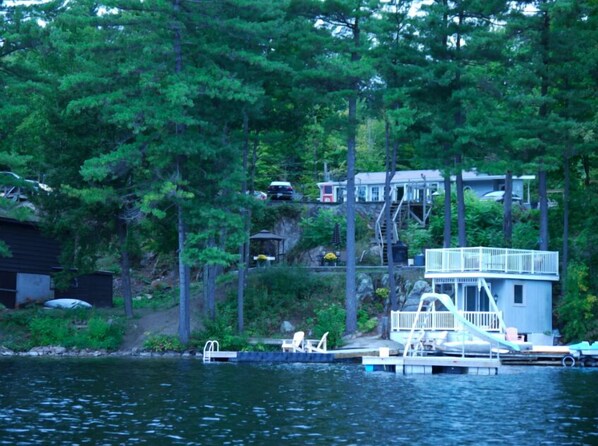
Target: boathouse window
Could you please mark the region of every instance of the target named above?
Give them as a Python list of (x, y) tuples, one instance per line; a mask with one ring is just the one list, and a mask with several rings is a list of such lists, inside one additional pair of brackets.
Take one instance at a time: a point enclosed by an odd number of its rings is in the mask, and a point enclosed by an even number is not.
[(522, 305), (524, 304), (523, 291), (523, 285), (519, 284), (515, 284), (514, 287), (514, 304), (517, 305)]

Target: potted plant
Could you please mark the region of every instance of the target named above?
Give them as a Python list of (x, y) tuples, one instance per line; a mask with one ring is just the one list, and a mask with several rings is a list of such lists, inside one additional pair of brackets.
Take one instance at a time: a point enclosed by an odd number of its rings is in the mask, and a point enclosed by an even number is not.
[(265, 266), (268, 260), (268, 257), (264, 254), (259, 254), (256, 259), (258, 264), (258, 266)]
[(336, 254), (332, 252), (327, 252), (324, 256), (324, 260), (326, 264), (332, 266), (336, 266), (337, 259), (338, 259)]

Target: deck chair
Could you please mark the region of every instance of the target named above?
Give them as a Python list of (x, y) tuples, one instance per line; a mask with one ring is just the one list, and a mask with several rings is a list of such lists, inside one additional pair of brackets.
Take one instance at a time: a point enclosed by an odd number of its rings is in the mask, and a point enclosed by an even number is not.
[(321, 353), (326, 353), (327, 351), (327, 337), (329, 333), (330, 332), (326, 332), (315, 346), (314, 343), (317, 341), (308, 340), (307, 343), (306, 348), (307, 352), (314, 353), (314, 352)]
[(507, 327), (505, 330), (505, 338), (507, 341), (514, 342), (523, 342), (524, 340), (525, 339), (523, 335), (519, 335), (516, 327)]
[(304, 331), (295, 332), (292, 340), (283, 340), (282, 345), (282, 350), (286, 352), (304, 352), (303, 344), (304, 338)]

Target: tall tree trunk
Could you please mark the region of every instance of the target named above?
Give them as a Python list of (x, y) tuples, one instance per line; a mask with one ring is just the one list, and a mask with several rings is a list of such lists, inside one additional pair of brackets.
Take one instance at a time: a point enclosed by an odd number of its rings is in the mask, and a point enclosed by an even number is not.
[(133, 318), (132, 296), (130, 268), (130, 261), (128, 249), (128, 223), (119, 217), (117, 221), (117, 226), (120, 248), (120, 259), (122, 290), (124, 304), (125, 316), (128, 318)]
[[(177, 213), (178, 249), (179, 283), (179, 327), (178, 332), (180, 341), (184, 344), (188, 344), (190, 337), (190, 268), (185, 264), (184, 257), (184, 250), (186, 242), (186, 226), (182, 202), (176, 203)], [(182, 40), (180, 27), (177, 22), (174, 26), (174, 36), (173, 47), (175, 58), (175, 73), (179, 74), (182, 70), (183, 63), (181, 42)], [(182, 179), (182, 161), (179, 155), (176, 162), (176, 176), (179, 183)], [(174, 125), (176, 135), (182, 134), (185, 130), (184, 125), (178, 123)], [(173, 10), (176, 16), (180, 9), (180, 0), (173, 0)]]
[(591, 170), (591, 166), (590, 157), (587, 155), (583, 155), (581, 159), (582, 159), (582, 166), (585, 174), (584, 181), (584, 186), (589, 187), (591, 183), (591, 176), (590, 174)]
[(179, 270), (179, 285), (180, 289), (179, 296), (179, 325), (178, 332), (180, 341), (184, 344), (188, 344), (190, 337), (190, 270), (184, 261), (184, 250), (186, 238), (186, 232), (182, 204), (177, 203), (178, 227), (178, 248)]
[(396, 172), (396, 160), (397, 148), (396, 144), (391, 143), (390, 132), (390, 124), (386, 118), (385, 127), (386, 163), (386, 170), (384, 194), (385, 208), (386, 240), (387, 252), (387, 267), (389, 290), (389, 298), (391, 310), (398, 311), (398, 302), (396, 292), (396, 284), (394, 270), (394, 259), (392, 249), (394, 239), (394, 235), (392, 230), (394, 226), (391, 213), (392, 196), (391, 187), (391, 181)]
[(512, 243), (512, 233), (513, 229), (512, 212), (512, 171), (508, 170), (506, 174), (505, 182), (504, 199), (503, 207), (504, 211), (503, 218), (503, 233), (505, 241), (507, 247), (511, 247)]
[[(241, 212), (244, 226), (245, 241), (240, 248), (240, 257), (238, 267), (237, 311), (237, 331), (241, 334), (244, 330), (244, 295), (246, 284), (246, 270), (248, 255), (248, 251), (250, 224), (250, 215), (248, 209), (244, 207)], [(247, 191), (248, 158), (249, 152), (249, 121), (247, 112), (243, 109), (243, 131), (244, 139), (242, 160), (243, 158), (243, 171), (242, 192), (244, 195)], [(250, 197), (253, 198), (253, 186), (250, 191)]]
[(446, 248), (451, 248), (452, 227), (451, 229), (452, 223), (451, 196), (451, 178), (450, 171), (444, 172), (444, 188), (445, 192), (444, 201), (444, 216), (443, 247)]
[(458, 241), (460, 247), (467, 247), (467, 242), (466, 232), (465, 215), (464, 188), (463, 181), (462, 170), (461, 155), (457, 155), (456, 159), (457, 161), (456, 184), (457, 206)]
[(568, 241), (569, 235), (569, 210), (570, 188), (570, 158), (569, 156), (570, 150), (564, 156), (563, 164), (564, 170), (564, 182), (563, 205), (563, 238), (561, 274), (561, 279), (562, 287), (561, 296), (565, 296), (566, 290), (569, 250), (569, 245)]
[(216, 316), (216, 300), (215, 296), (216, 292), (216, 280), (218, 275), (219, 269), (218, 265), (208, 265), (208, 275), (206, 284), (208, 296), (209, 296), (208, 300), (209, 304), (207, 309), (208, 311), (208, 316), (211, 320), (215, 320)]
[(549, 242), (548, 219), (547, 189), (546, 170), (541, 166), (538, 176), (539, 182), (538, 187), (540, 211), (540, 231), (539, 250), (548, 250)]
[[(549, 45), (550, 19), (548, 10), (544, 8), (544, 18), (541, 31), (541, 50), (542, 70), (540, 74), (540, 93), (542, 100), (539, 110), (539, 116), (544, 119), (547, 119), (549, 111), (546, 99), (548, 95), (549, 87), (548, 71), (549, 59)], [(547, 201), (547, 194), (546, 171), (543, 160), (540, 160), (538, 176), (538, 186), (540, 213), (540, 217), (539, 250), (548, 250), (549, 240), (548, 222)], [(542, 4), (546, 4), (547, 0), (541, 0)], [(543, 135), (540, 135), (541, 140)]]
[[(346, 256), (347, 260), (346, 271), (346, 333), (351, 334), (355, 333), (357, 329), (356, 273), (355, 232), (355, 158), (357, 115), (358, 80), (353, 80), (354, 85), (349, 97), (348, 106), (348, 129), (347, 152), (347, 231), (346, 235), (347, 241), (347, 251)], [(356, 17), (354, 27), (352, 28), (353, 36), (353, 44), (354, 48), (351, 54), (351, 63), (357, 63), (360, 58), (358, 50), (359, 48), (360, 34), (359, 21)]]

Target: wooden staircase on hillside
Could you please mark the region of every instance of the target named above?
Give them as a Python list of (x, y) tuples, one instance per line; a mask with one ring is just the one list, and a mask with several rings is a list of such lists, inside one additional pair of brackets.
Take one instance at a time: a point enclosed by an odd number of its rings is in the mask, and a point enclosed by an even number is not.
[(386, 264), (388, 248), (387, 239), (387, 231), (391, 229), (391, 244), (395, 244), (400, 241), (399, 234), (399, 230), (404, 229), (410, 220), (414, 221), (423, 228), (427, 226), (432, 208), (431, 203), (431, 197), (432, 189), (425, 186), (417, 185), (404, 185), (405, 194), (399, 202), (391, 202), (391, 228), (387, 228), (385, 216), (386, 204), (385, 202), (375, 222), (375, 227), (376, 241), (380, 248), (381, 262), (382, 265)]

